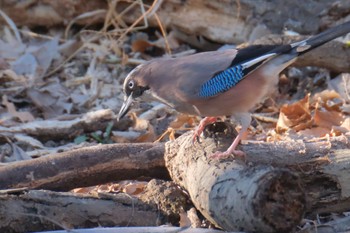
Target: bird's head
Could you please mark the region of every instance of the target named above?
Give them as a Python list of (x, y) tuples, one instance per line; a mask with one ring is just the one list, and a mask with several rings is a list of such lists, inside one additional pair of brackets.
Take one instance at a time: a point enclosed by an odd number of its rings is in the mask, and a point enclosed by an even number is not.
[(138, 65), (135, 69), (131, 71), (125, 79), (124, 82), (123, 87), (124, 97), (124, 101), (118, 115), (118, 120), (127, 114), (134, 99), (142, 96), (146, 90), (150, 89), (149, 88), (144, 82), (142, 72), (141, 72), (143, 65)]

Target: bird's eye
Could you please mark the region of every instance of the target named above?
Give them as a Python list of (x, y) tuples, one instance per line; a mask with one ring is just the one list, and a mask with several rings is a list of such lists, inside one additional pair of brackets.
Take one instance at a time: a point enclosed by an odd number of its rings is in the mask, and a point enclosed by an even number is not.
[(134, 87), (134, 82), (132, 79), (128, 84), (129, 89), (133, 89)]

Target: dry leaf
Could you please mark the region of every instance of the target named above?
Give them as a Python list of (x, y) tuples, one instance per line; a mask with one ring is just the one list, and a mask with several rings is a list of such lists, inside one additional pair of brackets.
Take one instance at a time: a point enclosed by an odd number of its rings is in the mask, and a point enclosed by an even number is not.
[(12, 70), (18, 75), (22, 75), (29, 76), (34, 79), (36, 71), (38, 68), (38, 64), (34, 55), (30, 53), (25, 53), (12, 63)]
[(347, 117), (342, 123), (340, 126), (333, 126), (332, 129), (336, 134), (344, 134), (350, 131), (350, 117)]
[(118, 193), (122, 192), (122, 188), (123, 186), (119, 183), (114, 183), (110, 185), (109, 186), (109, 191), (114, 193)]
[(74, 193), (84, 194), (88, 194), (95, 189), (95, 186), (92, 186), (90, 187), (76, 188), (72, 190), (70, 191)]
[(73, 106), (69, 99), (69, 92), (58, 82), (54, 82), (47, 85), (41, 88), (32, 88), (27, 90), (27, 94), (28, 96), (38, 108), (40, 108), (43, 112), (45, 119), (48, 119), (56, 117), (65, 113), (70, 113)]
[(317, 101), (321, 100), (325, 103), (329, 100), (331, 100), (337, 98), (341, 98), (341, 97), (336, 91), (332, 90), (324, 90), (324, 91), (317, 93), (314, 95), (313, 99)]
[(152, 142), (156, 140), (157, 139), (154, 128), (153, 126), (149, 124), (147, 129), (146, 133), (143, 134), (134, 141), (136, 142), (140, 142), (138, 143), (145, 142)]
[(16, 161), (28, 160), (32, 159), (25, 151), (15, 144), (11, 142), (9, 142), (10, 145), (12, 149), (12, 154), (11, 156), (15, 158)]
[(98, 187), (94, 190), (98, 193), (118, 193), (122, 192), (122, 185), (121, 185), (118, 183), (109, 183), (105, 184), (96, 186)]
[(19, 118), (21, 122), (30, 122), (35, 120), (32, 114), (28, 112), (18, 112), (16, 109), (14, 104), (8, 101), (7, 96), (5, 95), (3, 95), (2, 102), (2, 104), (6, 106), (8, 112), (13, 116)]
[(343, 122), (341, 125), (341, 127), (342, 127), (348, 130), (349, 132), (350, 130), (350, 117), (347, 117)]
[[(201, 226), (201, 221), (199, 217), (198, 216), (197, 211), (193, 206), (191, 209), (187, 211), (187, 217), (191, 223), (191, 227), (194, 228), (200, 228)], [(181, 218), (180, 221), (181, 223)]]
[(191, 222), (186, 213), (187, 212), (181, 211), (179, 215), (180, 215), (180, 219), (179, 224), (180, 227), (191, 227)]
[(39, 67), (36, 71), (35, 76), (40, 79), (43, 78), (51, 64), (53, 60), (58, 54), (58, 45), (59, 39), (60, 38), (56, 37), (51, 40), (47, 41), (46, 41), (36, 46), (30, 46), (28, 50), (33, 54), (38, 62)]
[(11, 30), (6, 26), (3, 27), (2, 35), (3, 35), (1, 40), (0, 38), (0, 51), (1, 57), (2, 57), (6, 60), (11, 61), (16, 60), (25, 51), (26, 47), (26, 45), (18, 38), (16, 38), (15, 34), (14, 36)]
[(325, 109), (321, 109), (317, 108), (315, 109), (314, 118), (314, 123), (318, 126), (330, 129), (334, 126), (340, 126), (344, 119), (343, 114), (335, 111), (328, 111)]
[(340, 108), (344, 102), (341, 98), (341, 97), (336, 91), (332, 90), (325, 90), (323, 91), (315, 94), (313, 98), (313, 101), (318, 103), (319, 104), (323, 107), (324, 107), (328, 110), (340, 111)]
[(340, 108), (343, 113), (350, 114), (350, 104), (343, 104)]
[(112, 131), (111, 139), (113, 142), (120, 143), (127, 143), (135, 141), (137, 138), (141, 136), (141, 132), (133, 131), (134, 130), (131, 130), (127, 131)]
[(138, 39), (138, 40), (133, 41), (131, 47), (133, 52), (137, 52), (144, 53), (146, 49), (153, 46), (154, 45), (150, 42), (146, 40), (142, 39)]
[(36, 148), (44, 148), (44, 145), (38, 140), (32, 137), (25, 134), (23, 134), (17, 133), (13, 135), (13, 138), (17, 140), (19, 142), (24, 143), (31, 146), (31, 147)]
[(0, 57), (0, 70), (10, 69), (8, 68), (10, 68), (10, 64), (6, 62), (6, 60)]
[(83, 44), (83, 42), (78, 40), (74, 40), (72, 39), (64, 42), (60, 45), (59, 46), (59, 50), (60, 54), (66, 57), (68, 57), (75, 53)]
[(145, 133), (144, 133), (135, 140), (135, 142), (152, 142), (156, 140), (157, 139), (156, 136), (154, 128), (149, 122), (150, 121), (143, 118), (137, 117), (136, 113), (133, 112), (129, 114), (133, 120), (134, 123), (133, 128), (136, 131), (145, 131)]
[(285, 131), (291, 128), (295, 130), (296, 131), (302, 130), (308, 128), (312, 126), (313, 122), (309, 107), (309, 95), (306, 95), (305, 98), (295, 103), (288, 105), (286, 105), (282, 106), (276, 128), (276, 131), (280, 133)]
[(130, 183), (124, 186), (123, 191), (124, 192), (130, 195), (137, 195), (143, 192), (147, 184), (147, 182), (133, 182), (135, 183)]
[(41, 80), (46, 73), (54, 58), (58, 53), (58, 38), (55, 38), (49, 41), (42, 42), (39, 44), (31, 45), (27, 48), (25, 53), (14, 61), (12, 64), (12, 69), (18, 74), (26, 75), (34, 80)]
[(153, 142), (159, 142), (163, 139), (168, 135), (169, 140), (171, 141), (175, 140), (175, 136), (176, 130), (170, 127), (168, 127), (166, 131), (156, 140)]
[(185, 114), (178, 114), (175, 119), (175, 120), (170, 123), (169, 126), (170, 127), (176, 130), (176, 129), (180, 129), (186, 124), (193, 126), (195, 124), (196, 118), (196, 117)]
[(343, 99), (349, 101), (350, 99), (349, 92), (350, 94), (350, 74), (348, 73), (344, 73), (342, 74), (341, 74), (335, 78), (329, 81), (328, 84), (329, 88), (335, 90), (342, 98)]
[(147, 129), (149, 125), (149, 121), (145, 119), (137, 117), (136, 113), (135, 112), (131, 112), (130, 115), (131, 118), (134, 123), (133, 127), (134, 129), (134, 130), (138, 131), (147, 130)]
[(176, 37), (176, 33), (173, 31), (172, 31), (167, 35), (166, 39), (167, 39), (166, 41), (162, 34), (160, 34), (156, 32), (156, 34), (159, 38), (159, 39), (151, 43), (155, 46), (162, 49), (166, 50), (167, 44), (171, 50), (175, 50), (175, 49), (179, 48), (180, 45), (178, 40)]
[(302, 130), (298, 132), (298, 135), (301, 135), (305, 137), (306, 138), (315, 138), (324, 137), (325, 135), (330, 133), (330, 129), (329, 128), (319, 127), (313, 127), (313, 128)]

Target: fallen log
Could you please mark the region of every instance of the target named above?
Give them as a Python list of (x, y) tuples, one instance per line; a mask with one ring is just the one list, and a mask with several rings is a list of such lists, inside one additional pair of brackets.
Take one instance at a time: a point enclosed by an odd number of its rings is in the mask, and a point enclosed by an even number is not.
[[(350, 209), (350, 186), (348, 182), (349, 178), (350, 164), (349, 135), (328, 138), (305, 142), (301, 140), (293, 141), (267, 142), (244, 142), (239, 146), (246, 154), (246, 164), (240, 164), (238, 160), (224, 160), (220, 166), (237, 166), (237, 169), (253, 169), (247, 173), (263, 170), (272, 172), (278, 182), (278, 174), (287, 174), (286, 177), (294, 177), (293, 173), (300, 177), (301, 186), (306, 198), (306, 213), (313, 214), (336, 212), (342, 212)], [(102, 145), (86, 148), (22, 162), (18, 162), (0, 167), (0, 189), (17, 187), (40, 188), (58, 190), (67, 190), (72, 188), (103, 183), (113, 180), (126, 179), (135, 179), (141, 175), (163, 178), (168, 176), (164, 160), (164, 144), (118, 144), (114, 145)], [(218, 148), (218, 141), (223, 148), (228, 146), (231, 142), (233, 135), (224, 135), (219, 133), (224, 129), (215, 128), (216, 132), (216, 139), (202, 136), (200, 144), (196, 143), (193, 150), (181, 154), (178, 149), (171, 151), (176, 156), (181, 156), (177, 163), (169, 162), (171, 157), (167, 155), (167, 165), (175, 182), (184, 187), (184, 175), (193, 168), (188, 166), (188, 162), (194, 163), (193, 158), (197, 158), (201, 163), (207, 159), (203, 151), (207, 151), (207, 155)], [(178, 140), (182, 140), (184, 146), (186, 141), (191, 141), (191, 131), (178, 139), (167, 144), (167, 148), (177, 148), (179, 144)], [(291, 176), (283, 171), (288, 168), (292, 172)], [(133, 172), (127, 174), (125, 166)], [(46, 169), (50, 173), (43, 173)], [(204, 174), (198, 174), (200, 178)], [(41, 174), (40, 178), (36, 174)], [(135, 172), (139, 169), (139, 173)]]
[[(69, 119), (64, 119), (64, 115), (61, 119), (37, 120), (10, 127), (0, 126), (0, 135), (5, 135), (9, 137), (16, 134), (24, 134), (32, 136), (42, 141), (53, 140), (70, 139), (74, 139), (78, 135), (85, 133), (93, 132), (99, 130), (103, 130), (107, 128), (108, 124), (113, 123), (116, 129), (121, 130), (126, 130), (130, 126), (131, 122), (127, 119), (118, 121), (116, 116), (111, 109), (103, 109), (101, 110), (93, 111), (83, 114), (77, 116), (73, 115), (65, 116)], [(0, 138), (0, 142), (7, 142), (1, 136)]]
[(183, 135), (174, 142), (166, 142), (166, 164), (173, 180), (188, 191), (195, 206), (213, 223), (225, 230), (242, 230), (253, 231), (258, 229), (265, 232), (289, 230), (297, 225), (304, 211), (314, 214), (332, 212), (341, 212), (350, 208), (349, 176), (350, 166), (350, 154), (348, 138), (344, 136), (310, 142), (296, 141), (268, 143), (259, 142), (244, 144), (240, 147), (246, 154), (246, 163), (233, 158), (228, 158), (220, 161), (209, 159), (209, 155), (217, 150), (226, 149), (231, 143), (234, 137), (232, 130), (228, 130), (219, 123), (214, 131), (215, 138), (211, 137), (201, 138), (200, 144), (192, 145), (192, 136), (190, 132)]
[[(106, 194), (100, 193), (93, 195), (56, 192), (41, 190), (20, 191), (7, 193), (2, 191), (0, 195), (0, 232), (28, 232), (63, 229), (67, 230), (81, 228), (120, 226), (120, 227), (135, 226), (153, 226), (164, 225), (168, 223), (174, 224), (178, 224), (180, 218), (178, 213), (188, 207), (187, 197), (173, 182), (163, 182), (153, 180), (147, 184), (144, 192), (139, 195), (138, 198), (124, 193), (114, 194)], [(157, 195), (154, 191), (158, 191)], [(170, 206), (174, 208), (167, 208)]]
[(75, 188), (95, 185), (114, 181), (130, 179), (153, 178), (169, 179), (168, 173), (164, 165), (164, 161), (163, 156), (165, 147), (161, 144), (145, 143), (140, 144), (127, 144), (99, 145), (46, 156), (35, 159), (16, 162), (0, 167), (0, 189), (16, 188), (43, 189), (66, 191)]
[(249, 166), (238, 159), (220, 160), (208, 158), (214, 148), (217, 149), (214, 143), (204, 143), (193, 145), (191, 140), (188, 135), (179, 137), (176, 142), (166, 143), (166, 151), (165, 160), (173, 180), (187, 190), (194, 204), (203, 215), (214, 224), (226, 231), (271, 232), (286, 232), (290, 231), (297, 226), (304, 214), (305, 208), (305, 197), (302, 189), (298, 177), (286, 169), (274, 168), (270, 166)]

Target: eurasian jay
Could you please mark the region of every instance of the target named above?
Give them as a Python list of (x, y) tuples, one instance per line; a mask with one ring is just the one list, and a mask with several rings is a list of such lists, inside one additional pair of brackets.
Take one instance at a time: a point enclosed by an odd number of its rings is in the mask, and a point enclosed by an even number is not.
[(231, 154), (242, 155), (242, 152), (235, 149), (251, 123), (251, 118), (249, 111), (267, 95), (277, 85), (279, 73), (295, 61), (297, 57), (314, 49), (331, 40), (350, 32), (350, 21), (324, 31), (308, 39), (286, 45), (254, 45), (239, 50), (233, 49), (198, 53), (193, 55), (177, 58), (165, 58), (155, 59), (136, 67), (125, 79), (123, 87), (125, 96), (123, 104), (118, 115), (118, 119), (124, 116), (128, 111), (133, 100), (139, 97), (150, 96), (157, 100), (166, 104), (179, 112), (193, 115), (204, 116), (194, 133), (194, 140), (201, 134), (206, 125), (215, 122), (219, 116), (233, 116), (241, 125), (241, 129), (231, 145), (225, 152), (216, 152), (212, 156), (217, 158), (226, 157)]

